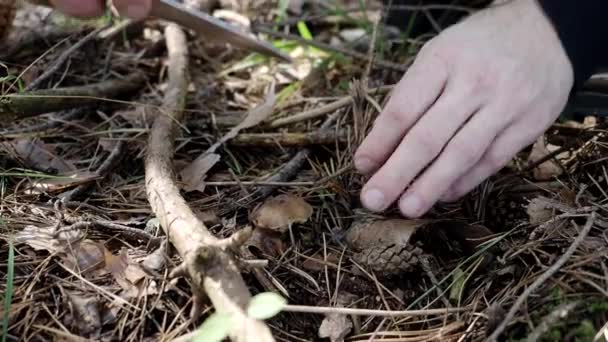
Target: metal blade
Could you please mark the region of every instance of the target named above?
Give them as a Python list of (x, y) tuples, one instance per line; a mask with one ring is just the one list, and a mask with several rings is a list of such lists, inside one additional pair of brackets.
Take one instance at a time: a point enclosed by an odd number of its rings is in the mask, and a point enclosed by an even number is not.
[(193, 30), (209, 39), (226, 42), (240, 48), (279, 58), (288, 62), (293, 61), (290, 57), (266, 42), (261, 41), (212, 16), (200, 11), (193, 10), (173, 0), (153, 0), (152, 12), (151, 15), (163, 19), (174, 22), (180, 25)]

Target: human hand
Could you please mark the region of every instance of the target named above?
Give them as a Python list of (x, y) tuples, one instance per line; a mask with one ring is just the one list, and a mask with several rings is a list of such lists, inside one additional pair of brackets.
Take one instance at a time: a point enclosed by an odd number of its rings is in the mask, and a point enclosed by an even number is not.
[[(54, 7), (68, 15), (79, 17), (95, 17), (103, 14), (105, 10), (105, 1), (101, 0), (49, 0)], [(151, 10), (151, 0), (114, 0), (113, 3), (117, 10), (120, 14), (136, 20), (145, 18)]]
[(514, 155), (544, 133), (564, 108), (574, 80), (573, 68), (553, 26), (535, 0), (513, 0), (505, 4), (486, 9), (447, 29), (424, 46), (408, 71), (396, 86), (390, 99), (376, 121), (371, 131), (355, 154), (355, 165), (360, 172), (373, 175), (363, 188), (361, 199), (364, 206), (373, 211), (382, 211), (398, 200), (400, 211), (407, 217), (418, 217), (424, 214), (438, 201), (453, 201), (466, 194), (488, 177), (501, 169)]

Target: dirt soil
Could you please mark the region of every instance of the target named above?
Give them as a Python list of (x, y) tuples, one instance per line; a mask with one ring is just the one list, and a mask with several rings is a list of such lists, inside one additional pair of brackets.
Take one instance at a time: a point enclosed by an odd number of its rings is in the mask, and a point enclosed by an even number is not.
[[(277, 341), (483, 341), (499, 327), (502, 341), (603, 341), (601, 333), (608, 319), (608, 171), (608, 143), (604, 110), (595, 103), (577, 103), (534, 144), (520, 153), (510, 164), (456, 204), (439, 204), (421, 220), (406, 220), (393, 208), (379, 216), (362, 209), (358, 196), (365, 179), (352, 167), (352, 156), (396, 83), (426, 41), (457, 19), (481, 6), (479, 1), (459, 1), (427, 7), (402, 7), (396, 18), (418, 21), (412, 30), (393, 17), (389, 20), (380, 3), (343, 0), (336, 2), (290, 1), (287, 6), (268, 0), (217, 2), (214, 14), (236, 25), (246, 25), (293, 57), (291, 64), (212, 42), (159, 20), (131, 24), (110, 16), (81, 22), (31, 5), (22, 6), (0, 52), (2, 87), (0, 133), (0, 297), (3, 303), (0, 317), (6, 341), (171, 341), (195, 332), (212, 312), (231, 312), (250, 328), (234, 329), (243, 341), (265, 341), (266, 328)], [(256, 321), (244, 313), (252, 295), (274, 291), (290, 304), (272, 318)], [(590, 88), (600, 100), (606, 85), (598, 80)]]

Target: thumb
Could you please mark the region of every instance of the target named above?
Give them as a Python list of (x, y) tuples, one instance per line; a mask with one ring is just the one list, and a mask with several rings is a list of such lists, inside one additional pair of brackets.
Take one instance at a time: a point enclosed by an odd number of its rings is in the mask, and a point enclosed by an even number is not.
[(148, 16), (151, 10), (152, 5), (151, 0), (114, 0), (113, 2), (114, 6), (121, 15), (128, 17), (135, 20), (143, 19)]

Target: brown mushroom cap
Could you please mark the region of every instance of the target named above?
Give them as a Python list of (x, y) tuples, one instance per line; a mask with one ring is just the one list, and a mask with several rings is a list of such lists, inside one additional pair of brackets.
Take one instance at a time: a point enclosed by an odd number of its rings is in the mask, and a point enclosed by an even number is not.
[(298, 223), (304, 223), (312, 216), (313, 208), (305, 201), (300, 197), (289, 194), (283, 194), (269, 199), (259, 206), (254, 209), (250, 216), (250, 221), (258, 228), (262, 228), (276, 231), (282, 233), (286, 232), (291, 224)]

